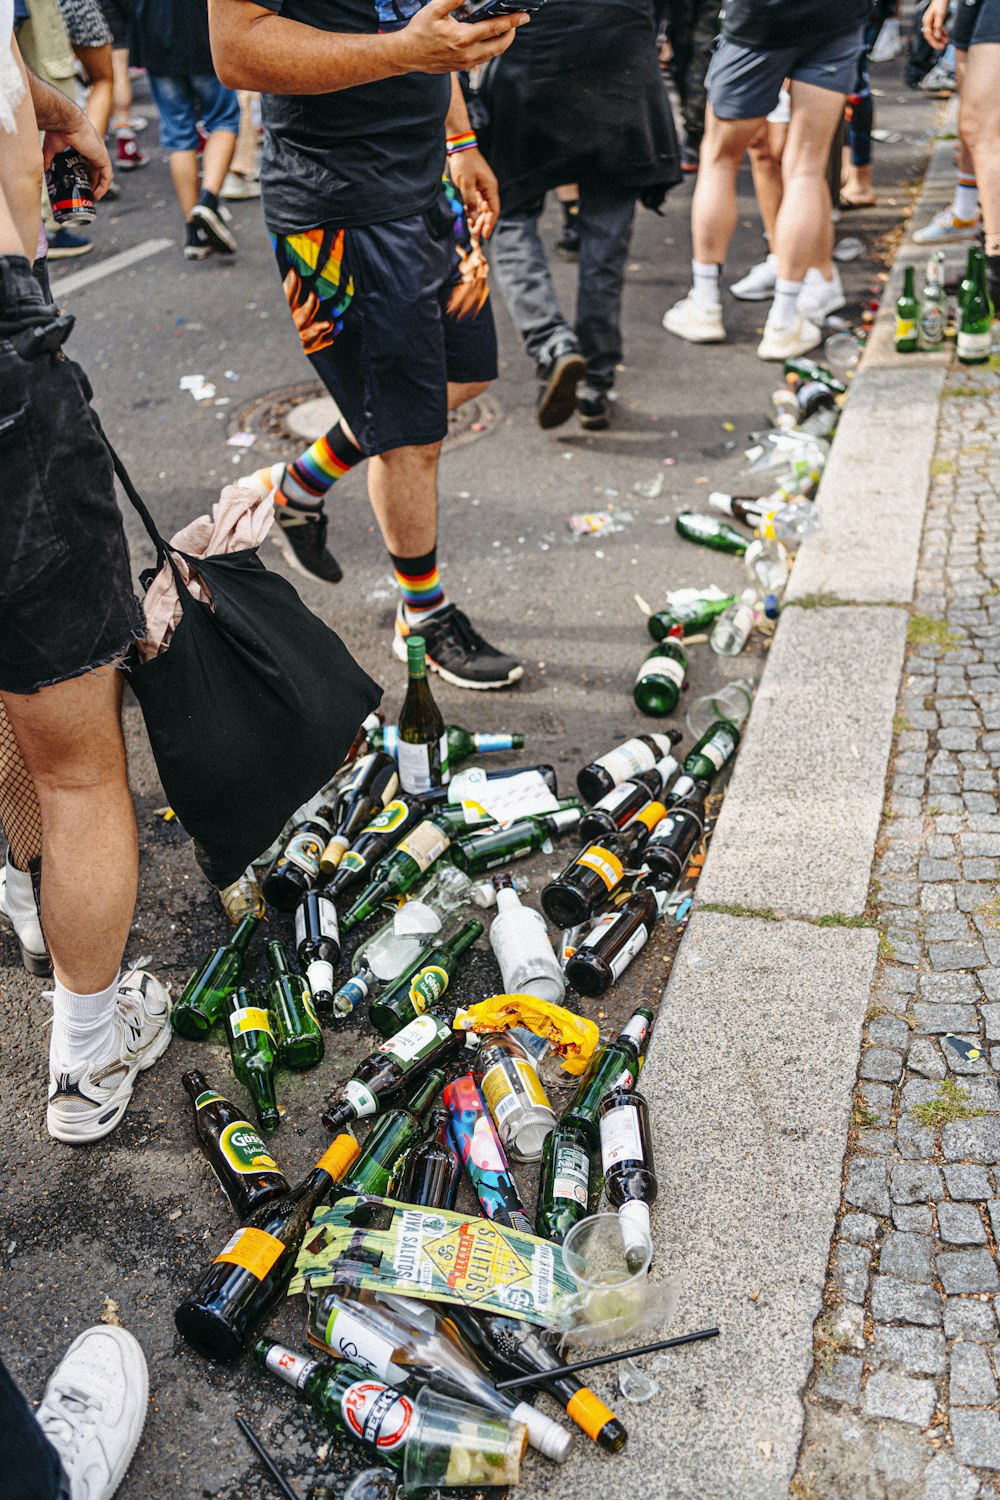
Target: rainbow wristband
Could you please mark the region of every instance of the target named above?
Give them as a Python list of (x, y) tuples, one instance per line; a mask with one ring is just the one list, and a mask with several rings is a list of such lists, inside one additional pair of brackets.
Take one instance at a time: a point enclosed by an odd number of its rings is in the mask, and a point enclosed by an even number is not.
[(449, 157), (460, 152), (476, 148), (478, 144), (477, 137), (474, 131), (470, 130), (467, 132), (446, 138), (446, 153)]

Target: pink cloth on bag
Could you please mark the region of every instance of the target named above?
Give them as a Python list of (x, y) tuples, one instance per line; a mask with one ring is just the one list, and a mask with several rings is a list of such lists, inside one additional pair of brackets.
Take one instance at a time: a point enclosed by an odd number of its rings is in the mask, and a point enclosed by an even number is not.
[[(264, 540), (273, 522), (274, 512), (272, 495), (262, 496), (246, 487), (227, 485), (210, 514), (199, 517), (175, 534), (169, 544), (179, 571), (193, 598), (211, 603), (211, 597), (201, 577), (177, 552), (182, 551), (198, 558), (256, 548)], [(172, 570), (165, 562), (154, 578), (143, 600), (143, 610), (146, 622), (146, 635), (138, 644), (139, 657), (145, 662), (166, 650), (183, 611)]]

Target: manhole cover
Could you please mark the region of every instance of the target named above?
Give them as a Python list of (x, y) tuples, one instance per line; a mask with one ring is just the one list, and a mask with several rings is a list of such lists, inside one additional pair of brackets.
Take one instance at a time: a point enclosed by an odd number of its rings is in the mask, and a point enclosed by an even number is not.
[[(233, 431), (246, 431), (256, 434), (255, 451), (264, 451), (278, 459), (289, 460), (297, 456), (305, 443), (312, 442), (336, 422), (338, 411), (336, 405), (320, 382), (308, 382), (275, 392), (246, 404), (235, 414)], [(449, 415), (449, 429), (444, 445), (446, 449), (477, 440), (495, 427), (501, 418), (501, 409), (492, 395), (486, 394)]]

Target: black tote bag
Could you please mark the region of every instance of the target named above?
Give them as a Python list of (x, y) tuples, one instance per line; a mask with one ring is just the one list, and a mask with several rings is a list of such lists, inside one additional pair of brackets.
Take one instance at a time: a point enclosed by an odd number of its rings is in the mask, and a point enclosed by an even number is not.
[(289, 816), (331, 778), (343, 761), (364, 718), (378, 705), (383, 691), (355, 661), (337, 634), (307, 608), (289, 582), (266, 569), (254, 549), (201, 558), (179, 553), (206, 583), (213, 605), (191, 595), (163, 538), (113, 448), (115, 471), (157, 549), (158, 567), (166, 560), (173, 572), (183, 612), (165, 651), (144, 663), (133, 650), (127, 672), (143, 715), (157, 769), (170, 805), (196, 845), (198, 860), (211, 882), (221, 889), (230, 884), (275, 840)]

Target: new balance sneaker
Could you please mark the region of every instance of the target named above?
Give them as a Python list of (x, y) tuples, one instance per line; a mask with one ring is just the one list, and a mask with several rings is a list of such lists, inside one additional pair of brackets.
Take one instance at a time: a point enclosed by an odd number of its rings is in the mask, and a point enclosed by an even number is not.
[(281, 548), (290, 566), (296, 571), (308, 577), (332, 584), (338, 583), (343, 578), (343, 570), (326, 545), (328, 521), (324, 508), (320, 505), (313, 508), (301, 509), (286, 504), (275, 506), (276, 527), (270, 533), (272, 541)]
[(483, 690), (503, 688), (519, 680), (523, 674), (523, 666), (512, 657), (495, 650), (472, 626), (466, 615), (452, 604), (447, 604), (411, 626), (406, 619), (402, 601), (397, 610), (392, 652), (401, 660), (406, 660), (406, 639), (411, 634), (418, 634), (425, 638), (427, 665), (445, 680), (459, 687)]
[(31, 974), (37, 977), (48, 977), (51, 972), (51, 963), (42, 930), (31, 873), (19, 870), (13, 865), (8, 851), (6, 861), (0, 869), (0, 924), (12, 930), (18, 942), (24, 967)]
[(799, 313), (794, 324), (790, 326), (775, 324), (770, 317), (765, 324), (762, 338), (757, 351), (758, 357), (764, 360), (783, 360), (795, 357), (810, 350), (822, 342), (822, 330)]
[(723, 320), (721, 303), (707, 306), (696, 301), (690, 292), (663, 315), (662, 324), (666, 330), (692, 343), (707, 343), (724, 341), (726, 337)]
[(576, 390), (576, 409), (582, 427), (586, 430), (605, 430), (610, 424), (612, 409), (612, 403), (608, 392), (582, 383)]
[(139, 148), (133, 133), (129, 130), (119, 130), (117, 134), (114, 161), (115, 168), (122, 171), (130, 171), (146, 166), (150, 160)]
[(169, 1024), (171, 1005), (168, 987), (151, 974), (138, 968), (126, 971), (119, 981), (117, 1005), (112, 1020), (115, 1041), (113, 1050), (105, 1062), (90, 1060), (74, 1066), (54, 1056), (50, 1047), (47, 1128), (53, 1138), (69, 1144), (85, 1144), (105, 1137), (119, 1124), (129, 1104), (139, 1074), (152, 1066), (165, 1051), (172, 1037)]
[(773, 297), (775, 291), (777, 275), (777, 256), (769, 254), (765, 260), (752, 267), (741, 279), (731, 285), (729, 289), (732, 295), (740, 300), (753, 301), (765, 301)]
[(821, 327), (826, 317), (844, 307), (846, 299), (839, 273), (835, 266), (831, 280), (827, 280), (817, 268), (812, 267), (807, 270), (797, 304), (798, 310), (804, 318)]
[(70, 1346), (49, 1381), (41, 1404), (35, 1415), (39, 1425), (58, 1454), (68, 1480), (70, 1500), (111, 1500), (125, 1475), (143, 1431), (148, 1403), (148, 1371), (142, 1348), (132, 1334), (119, 1326), (99, 1325), (86, 1330)]
[(92, 252), (94, 247), (92, 241), (61, 226), (56, 230), (48, 233), (48, 244), (47, 255), (49, 260), (57, 260), (82, 257)]
[(576, 397), (576, 389), (587, 367), (578, 347), (571, 346), (558, 351), (546, 360), (540, 360), (537, 365), (538, 391), (536, 406), (537, 421), (543, 430), (550, 430), (564, 423), (573, 413)]
[(974, 239), (980, 227), (979, 215), (967, 220), (958, 218), (950, 205), (933, 217), (930, 223), (915, 231), (912, 237), (914, 244), (931, 245)]
[(227, 211), (217, 205), (217, 201), (203, 190), (199, 200), (191, 211), (191, 221), (203, 229), (213, 249), (229, 256), (237, 251), (237, 242), (226, 221), (229, 216)]

